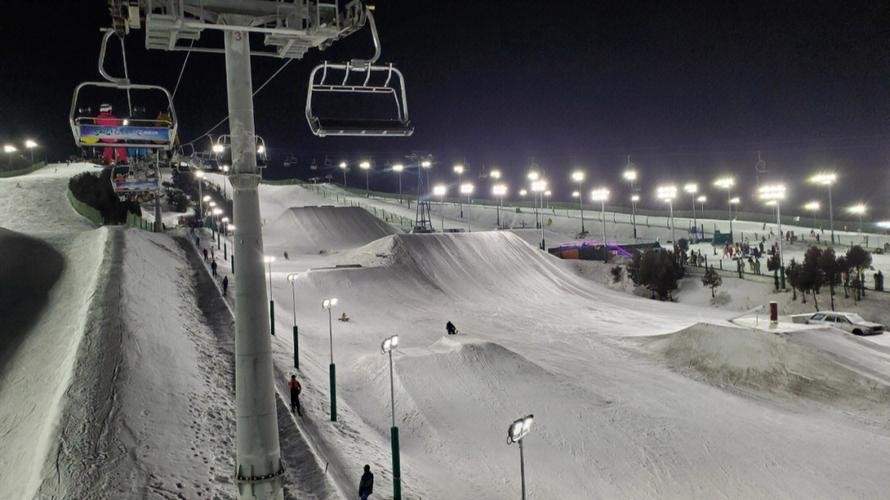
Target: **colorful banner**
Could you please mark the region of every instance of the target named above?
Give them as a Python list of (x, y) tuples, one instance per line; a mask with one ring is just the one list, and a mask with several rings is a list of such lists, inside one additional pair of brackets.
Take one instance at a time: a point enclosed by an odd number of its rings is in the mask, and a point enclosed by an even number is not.
[(79, 128), (81, 140), (88, 139), (113, 139), (119, 141), (136, 141), (166, 143), (170, 142), (170, 136), (172, 129), (165, 127), (115, 126), (108, 126), (85, 124), (80, 124)]

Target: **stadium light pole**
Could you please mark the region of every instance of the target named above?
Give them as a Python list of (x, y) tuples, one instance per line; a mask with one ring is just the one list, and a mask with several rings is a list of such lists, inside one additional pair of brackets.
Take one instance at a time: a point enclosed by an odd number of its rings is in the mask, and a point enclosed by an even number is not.
[(696, 200), (700, 205), (700, 211), (704, 218), (704, 205), (707, 201), (707, 196), (705, 195), (701, 195), (696, 198)]
[(862, 235), (862, 222), (863, 216), (867, 211), (867, 207), (864, 203), (859, 203), (852, 206), (847, 209), (849, 213), (853, 214), (858, 216), (859, 224), (858, 229), (858, 233), (861, 239)]
[(698, 191), (698, 185), (695, 183), (687, 183), (684, 187), (684, 191), (691, 196), (693, 216), (693, 242), (697, 242), (698, 228), (695, 203), (696, 203), (695, 196)]
[(832, 246), (835, 242), (835, 237), (833, 221), (833, 211), (832, 188), (833, 184), (837, 181), (837, 174), (832, 172), (823, 172), (815, 175), (810, 178), (810, 182), (827, 187), (828, 192), (829, 212), (831, 242)]
[(534, 188), (534, 184), (538, 181), (540, 176), (538, 172), (534, 170), (528, 171), (527, 178), (530, 183), (532, 194), (533, 192), (533, 202), (535, 211), (536, 223), (536, 229), (540, 226), (538, 209), (537, 202), (538, 196), (537, 192)]
[(635, 240), (638, 238), (635, 220), (636, 205), (639, 200), (639, 196), (635, 188), (635, 183), (638, 178), (638, 172), (632, 168), (627, 168), (623, 173), (623, 179), (629, 182), (631, 187), (632, 215), (632, 219), (633, 235)]
[[(462, 175), (464, 172), (464, 165), (458, 164), (453, 166), (453, 172), (458, 175), (458, 186), (462, 186)], [(459, 196), (459, 210), (460, 214), (459, 217), (462, 218), (464, 217), (463, 211), (462, 200)]]
[(470, 211), (471, 195), (474, 190), (474, 185), (471, 183), (465, 183), (460, 185), (460, 190), (461, 194), (466, 194), (468, 199), (467, 214), (467, 231), (471, 233), (470, 220)]
[(30, 160), (33, 165), (34, 162), (34, 150), (37, 146), (38, 148), (38, 143), (35, 141), (31, 139), (26, 139), (24, 142), (25, 148), (29, 150), (30, 156)]
[(420, 163), (421, 168), (418, 171), (418, 204), (420, 201), (420, 193), (422, 181), (422, 171), (426, 169), (427, 175), (426, 174), (427, 182), (427, 189), (431, 189), (430, 178), (430, 170), (433, 166), (432, 160), (422, 160)]
[(199, 220), (203, 221), (203, 204), (204, 200), (203, 191), (202, 184), (203, 186), (203, 179), (205, 174), (203, 170), (197, 170), (194, 172), (194, 176), (198, 185), (199, 192), (197, 205), (198, 215)]
[(785, 277), (783, 256), (782, 241), (781, 210), (781, 202), (785, 199), (786, 187), (782, 184), (762, 185), (758, 190), (758, 195), (760, 199), (765, 201), (769, 205), (775, 205), (776, 211), (778, 238), (777, 237), (780, 277), (780, 284), (782, 289), (785, 289)]
[(268, 269), (269, 285), (269, 307), (270, 327), (271, 335), (274, 336), (275, 334), (274, 309), (274, 302), (272, 294), (272, 264), (275, 260), (275, 256), (265, 256), (264, 261), (267, 265)]
[(366, 197), (370, 198), (369, 183), (369, 178), (370, 164), (368, 161), (364, 161), (359, 164), (360, 169), (364, 170), (366, 174)]
[(404, 164), (396, 164), (392, 167), (394, 172), (396, 172), (398, 176), (399, 192), (399, 201), (401, 205), (403, 201), (402, 198), (402, 173), (404, 170)]
[(294, 350), (294, 368), (299, 371), (299, 353), (298, 332), (298, 328), (296, 320), (295, 295), (295, 283), (299, 276), (299, 273), (288, 273), (286, 276), (287, 281), (291, 284), (292, 292), (292, 306), (293, 322), (292, 331)]
[(677, 193), (677, 188), (673, 185), (669, 185), (665, 186), (661, 186), (657, 188), (656, 193), (657, 198), (668, 203), (669, 205), (669, 211), (672, 240), (672, 244), (676, 246), (675, 228), (673, 212), (673, 201), (676, 197)]
[(584, 221), (583, 200), (583, 196), (580, 196), (580, 194), (583, 190), (582, 184), (585, 178), (585, 174), (582, 170), (577, 170), (572, 173), (572, 180), (578, 184), (578, 192), (579, 206), (581, 222), (581, 234), (586, 233)]
[(498, 181), (500, 180), (502, 175), (500, 170), (498, 169), (494, 169), (490, 171), (489, 176), (492, 180)]
[(382, 353), (388, 354), (389, 360), (389, 367), (391, 387), (391, 413), (392, 417), (391, 436), (393, 488), (393, 500), (401, 500), (400, 452), (399, 454), (399, 431), (396, 425), (394, 402), (394, 383), (392, 350), (398, 347), (399, 338), (397, 334), (387, 338), (382, 342), (381, 347)]
[(442, 184), (434, 186), (433, 191), (434, 196), (438, 196), (440, 199), (440, 210), (442, 222), (442, 231), (445, 232), (444, 221), (444, 198), (447, 193), (447, 186)]
[[(543, 194), (546, 190), (547, 183), (546, 180), (541, 179), (537, 179), (532, 182), (532, 186), (531, 186), (533, 193), (540, 193), (540, 197), (543, 202)], [(546, 250), (546, 246), (545, 242), (544, 233), (543, 214), (541, 214), (541, 219), (539, 223), (541, 231), (541, 242), (540, 247), (542, 250)], [(537, 214), (537, 206), (536, 204), (536, 216)]]
[(499, 214), (501, 206), (503, 205), (503, 198), (507, 192), (507, 186), (504, 184), (495, 184), (492, 189), (492, 193), (499, 199), (499, 203), (496, 207), (497, 219), (497, 227), (500, 228), (501, 226)]
[(220, 217), (223, 213), (223, 210), (220, 208), (213, 208), (213, 214), (215, 218), (214, 223), (216, 228), (216, 232), (217, 250), (221, 250), (221, 239), (220, 224), (221, 220)]
[(518, 419), (511, 424), (508, 429), (508, 434), (507, 441), (508, 445), (515, 443), (519, 443), (520, 457), (521, 489), (521, 496), (522, 500), (526, 500), (525, 474), (524, 471), (524, 457), (523, 438), (529, 433), (535, 417), (531, 415)]
[(732, 211), (733, 200), (732, 193), (732, 189), (735, 183), (734, 178), (729, 177), (718, 178), (714, 183), (714, 185), (719, 188), (727, 191), (727, 192), (729, 223), (730, 233), (730, 243), (734, 243)]
[(8, 163), (10, 167), (12, 164), (12, 155), (17, 151), (16, 147), (10, 144), (6, 144), (3, 148), (5, 153), (7, 153), (8, 157)]
[(608, 263), (608, 248), (606, 232), (605, 207), (605, 201), (607, 201), (610, 193), (607, 188), (596, 188), (591, 193), (591, 197), (592, 201), (599, 201), (601, 204), (602, 232), (603, 242), (603, 248), (604, 262)]
[(330, 394), (331, 398), (330, 407), (330, 420), (334, 422), (337, 420), (336, 407), (336, 384), (335, 367), (333, 354), (332, 331), (332, 310), (338, 303), (338, 298), (329, 298), (322, 301), (323, 309), (328, 311), (329, 323), (330, 360), (329, 371)]
[(339, 163), (339, 168), (341, 169), (343, 177), (343, 184), (344, 188), (346, 187), (347, 183), (347, 170), (348, 164), (344, 161)]

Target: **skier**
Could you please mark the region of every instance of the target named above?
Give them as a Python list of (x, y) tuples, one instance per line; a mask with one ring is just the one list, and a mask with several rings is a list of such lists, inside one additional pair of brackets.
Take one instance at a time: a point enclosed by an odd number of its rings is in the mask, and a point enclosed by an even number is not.
[(289, 260), (289, 257), (287, 252), (285, 251), (283, 254), (283, 255), (285, 259), (285, 260)]
[(222, 283), (223, 289), (223, 295), (224, 297), (227, 296), (227, 290), (229, 282), (228, 278), (226, 275), (223, 279)]
[(298, 415), (302, 417), (302, 415), (299, 400), (299, 395), (302, 389), (301, 384), (296, 380), (296, 375), (292, 375), (291, 380), (287, 383), (290, 390), (291, 400), (291, 408), (292, 414), (295, 410)]
[[(114, 127), (122, 125), (122, 121), (114, 116), (112, 112), (112, 106), (106, 103), (100, 104), (100, 113), (94, 120), (95, 124), (101, 126), (109, 126)], [(127, 148), (122, 148), (103, 147), (103, 157), (105, 165), (111, 165), (119, 162), (126, 162), (127, 158)], [(114, 143), (119, 141), (116, 139), (110, 139), (104, 138), (99, 140), (105, 143)]]
[(217, 275), (217, 264), (214, 257), (212, 263), (211, 261), (211, 266), (212, 276), (216, 277)]
[(344, 312), (340, 315), (342, 316), (337, 319), (342, 322), (347, 322), (349, 321), (349, 317), (347, 316), (345, 312)]
[(360, 500), (367, 500), (372, 493), (373, 489), (374, 476), (370, 471), (370, 466), (366, 464), (364, 467), (364, 472), (361, 478), (359, 488), (359, 494)]
[(456, 335), (457, 331), (455, 326), (452, 322), (448, 321), (446, 324), (446, 330), (448, 335)]
[(202, 248), (204, 261), (206, 263), (208, 259), (208, 253), (206, 248)]

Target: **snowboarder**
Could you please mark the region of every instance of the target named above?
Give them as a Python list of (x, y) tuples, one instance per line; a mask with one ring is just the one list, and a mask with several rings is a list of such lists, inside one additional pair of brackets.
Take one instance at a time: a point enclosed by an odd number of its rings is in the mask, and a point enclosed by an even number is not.
[(448, 321), (446, 324), (446, 330), (448, 335), (456, 335), (457, 331), (455, 326), (452, 322)]
[(217, 264), (214, 257), (212, 263), (211, 261), (211, 266), (212, 276), (216, 277), (217, 275)]
[(207, 262), (208, 258), (208, 253), (206, 248), (204, 248), (202, 249), (203, 253), (203, 258), (205, 263)]
[(296, 375), (292, 375), (290, 381), (288, 382), (288, 386), (290, 390), (291, 402), (291, 409), (292, 413), (296, 412), (301, 418), (302, 416), (299, 400), (299, 396), (301, 392), (302, 388), (300, 383), (296, 380)]
[(224, 297), (227, 296), (227, 290), (229, 282), (228, 278), (226, 275), (223, 279), (222, 283), (223, 289), (223, 295)]
[(370, 471), (370, 466), (366, 464), (364, 467), (364, 472), (361, 478), (359, 488), (359, 494), (360, 500), (367, 500), (373, 491), (374, 476)]
[(283, 257), (284, 255), (285, 260), (289, 260), (289, 257), (287, 252), (285, 252), (287, 251), (283, 252)]
[(339, 321), (343, 322), (347, 322), (349, 321), (349, 317), (347, 316), (345, 312), (344, 311), (338, 319)]

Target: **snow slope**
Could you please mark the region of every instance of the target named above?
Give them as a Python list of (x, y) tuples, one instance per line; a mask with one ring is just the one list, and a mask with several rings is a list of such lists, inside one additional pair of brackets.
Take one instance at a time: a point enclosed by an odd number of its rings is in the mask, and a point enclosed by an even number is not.
[(318, 254), (356, 247), (390, 234), (395, 234), (394, 229), (362, 208), (352, 207), (315, 206), (311, 207), (294, 207), (286, 210), (272, 222), (266, 226), (266, 231), (280, 236), (275, 245), (267, 245), (270, 250), (300, 254)]

